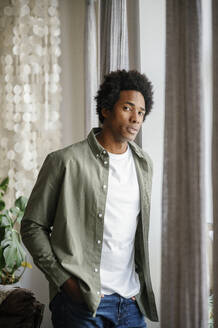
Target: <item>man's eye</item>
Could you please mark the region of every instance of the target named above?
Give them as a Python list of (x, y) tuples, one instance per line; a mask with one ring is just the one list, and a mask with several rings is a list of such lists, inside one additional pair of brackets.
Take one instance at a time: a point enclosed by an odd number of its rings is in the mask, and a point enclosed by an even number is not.
[(142, 112), (139, 112), (140, 117), (141, 116), (144, 116), (145, 114), (145, 113), (141, 111)]
[(132, 109), (128, 106), (124, 106), (124, 109), (126, 110), (130, 110)]

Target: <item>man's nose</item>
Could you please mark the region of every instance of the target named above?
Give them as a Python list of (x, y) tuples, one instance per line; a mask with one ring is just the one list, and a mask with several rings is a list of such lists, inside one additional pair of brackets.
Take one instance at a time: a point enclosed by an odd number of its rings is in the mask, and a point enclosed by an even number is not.
[(131, 122), (138, 123), (139, 121), (139, 115), (137, 110), (133, 110), (131, 113), (131, 118), (130, 116)]

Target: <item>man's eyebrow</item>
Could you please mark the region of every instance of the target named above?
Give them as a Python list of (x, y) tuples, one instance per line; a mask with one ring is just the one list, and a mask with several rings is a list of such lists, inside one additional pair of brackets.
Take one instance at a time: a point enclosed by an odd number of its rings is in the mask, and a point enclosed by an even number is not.
[[(131, 102), (127, 101), (124, 103), (131, 105), (131, 106), (135, 106), (135, 104)], [(139, 108), (145, 112), (145, 108), (141, 107)]]

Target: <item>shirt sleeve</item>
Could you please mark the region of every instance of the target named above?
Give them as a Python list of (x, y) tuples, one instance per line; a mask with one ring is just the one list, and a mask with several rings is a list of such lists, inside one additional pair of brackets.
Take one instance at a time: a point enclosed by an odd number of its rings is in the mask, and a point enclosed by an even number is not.
[(67, 272), (64, 269), (58, 261), (52, 249), (50, 239), (51, 227), (52, 227), (56, 211), (62, 179), (64, 172), (60, 160), (56, 159), (53, 152), (47, 156), (40, 171), (36, 182), (29, 199), (27, 205), (21, 224), (21, 235), (24, 244), (32, 256), (34, 262), (45, 275), (47, 279), (59, 288), (71, 275)]

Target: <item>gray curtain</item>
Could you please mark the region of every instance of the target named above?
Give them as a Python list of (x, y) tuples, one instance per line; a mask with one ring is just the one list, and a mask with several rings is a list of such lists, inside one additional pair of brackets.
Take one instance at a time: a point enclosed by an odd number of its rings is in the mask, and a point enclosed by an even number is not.
[(98, 118), (96, 112), (96, 104), (94, 98), (96, 94), (97, 90), (98, 82), (98, 73), (97, 46), (98, 42), (97, 41), (97, 37), (96, 4), (96, 0), (86, 0), (86, 7), (85, 30), (85, 57), (84, 55), (85, 61), (85, 94), (85, 135), (87, 136), (92, 127), (98, 127)]
[(102, 82), (103, 76), (113, 70), (122, 69), (128, 69), (129, 67), (128, 35), (127, 22), (127, 7), (126, 0), (105, 0), (100, 2), (100, 76)]
[[(140, 73), (141, 69), (140, 47), (140, 17), (139, 0), (127, 0), (127, 10), (128, 30), (128, 34), (129, 56), (129, 69), (134, 69), (139, 71)], [(142, 147), (142, 129), (140, 129), (140, 130), (135, 140), (135, 141), (138, 145)]]
[(166, 38), (166, 90), (165, 113), (164, 158), (162, 213), (162, 271), (161, 294), (161, 328), (206, 328), (208, 308), (207, 292), (206, 255), (206, 227), (203, 207), (203, 161), (204, 149), (203, 140), (201, 76), (200, 66), (201, 58), (201, 0), (166, 0), (167, 33)]
[(129, 63), (128, 40), (127, 15), (127, 7), (126, 0), (97, 0), (86, 0), (85, 52), (85, 128), (86, 136), (92, 127), (100, 125), (96, 114), (96, 105), (94, 99), (98, 86), (104, 75), (113, 70), (122, 69), (129, 69)]
[(214, 250), (213, 254), (214, 272), (214, 319), (215, 323), (213, 327), (218, 328), (218, 278), (218, 242), (218, 90), (218, 60), (217, 56), (218, 52), (218, 0), (212, 0), (212, 12), (213, 18), (212, 18), (213, 46), (213, 123), (212, 130), (213, 128), (212, 152), (212, 174), (213, 196), (213, 208), (214, 230)]
[[(102, 82), (103, 76), (113, 70), (122, 69), (135, 69), (140, 71), (140, 66), (139, 21), (139, 0), (130, 0), (105, 0), (100, 2), (100, 77)], [(137, 144), (142, 145), (142, 135), (141, 129), (135, 141)], [(131, 46), (130, 52), (129, 50), (129, 46)]]

